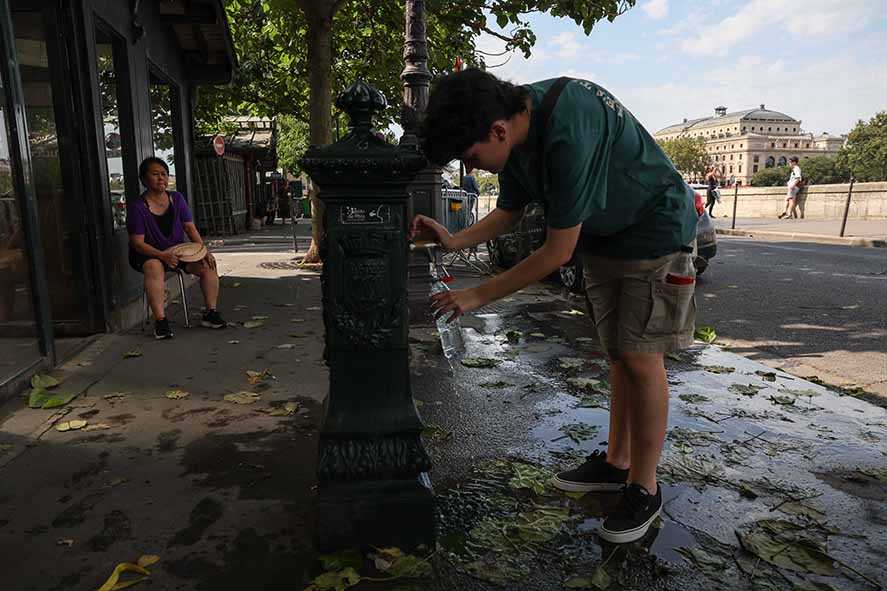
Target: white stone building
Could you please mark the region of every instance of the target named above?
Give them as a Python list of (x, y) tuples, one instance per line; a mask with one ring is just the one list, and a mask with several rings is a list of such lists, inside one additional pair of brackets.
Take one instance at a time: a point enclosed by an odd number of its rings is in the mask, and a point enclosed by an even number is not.
[(764, 168), (785, 164), (791, 156), (798, 156), (800, 160), (814, 156), (835, 154), (846, 141), (846, 136), (836, 136), (825, 133), (817, 136), (802, 130), (800, 121), (785, 114), (767, 109), (762, 103), (759, 108), (728, 113), (726, 107), (716, 107), (714, 116), (688, 120), (667, 127), (655, 133), (654, 138), (658, 140), (667, 140), (681, 137), (700, 138), (704, 140), (712, 162), (718, 165), (725, 180), (732, 177), (747, 185), (756, 171)]

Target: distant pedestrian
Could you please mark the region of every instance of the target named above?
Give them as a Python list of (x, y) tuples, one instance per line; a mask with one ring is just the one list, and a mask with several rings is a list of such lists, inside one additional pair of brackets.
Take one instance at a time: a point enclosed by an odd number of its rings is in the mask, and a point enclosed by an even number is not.
[(798, 164), (799, 160), (797, 156), (792, 156), (789, 160), (791, 167), (791, 174), (787, 184), (786, 206), (784, 212), (777, 217), (781, 219), (785, 217), (794, 218), (798, 217), (796, 210), (799, 192), (802, 187), (803, 179), (801, 170)]
[(709, 211), (709, 215), (713, 218), (713, 206), (719, 201), (718, 196), (719, 188), (718, 190), (719, 181), (716, 167), (710, 166), (706, 172), (706, 183), (708, 186), (706, 200), (706, 207)]
[(473, 174), (464, 174), (462, 180), (462, 184), (461, 188), (465, 191), (477, 195), (479, 194), (479, 187), (476, 179)]

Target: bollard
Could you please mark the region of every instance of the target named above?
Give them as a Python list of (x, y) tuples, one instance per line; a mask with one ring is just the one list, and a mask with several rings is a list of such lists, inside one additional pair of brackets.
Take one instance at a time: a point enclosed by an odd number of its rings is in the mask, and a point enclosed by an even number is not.
[(852, 194), (853, 187), (855, 180), (852, 176), (850, 182), (849, 188), (844, 210), (843, 216), (842, 223), (839, 236), (844, 237), (846, 225), (848, 217)]
[(414, 146), (394, 146), (377, 137), (372, 127), (372, 114), (387, 106), (383, 94), (360, 80), (337, 98), (336, 106), (347, 113), (351, 122), (346, 135), (330, 146), (311, 146), (300, 163), (318, 187), (325, 210), (326, 235), (320, 249), (323, 260), (322, 285), (326, 349), (330, 383), (320, 435), (317, 470), (318, 490), (316, 541), (320, 549), (393, 545), (406, 548), (433, 541), (434, 531), (433, 495), (429, 476), (430, 460), (420, 438), (423, 427), (412, 398), (409, 369), (407, 284), (409, 201), (407, 187), (428, 163)]
[(733, 205), (732, 218), (731, 229), (735, 229), (738, 199), (738, 195), (739, 185), (737, 184), (734, 190), (734, 201)]

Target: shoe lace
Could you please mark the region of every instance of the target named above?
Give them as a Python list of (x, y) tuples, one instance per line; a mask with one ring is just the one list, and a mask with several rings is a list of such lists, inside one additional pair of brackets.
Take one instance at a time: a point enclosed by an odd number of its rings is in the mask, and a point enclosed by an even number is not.
[(593, 462), (606, 459), (606, 452), (600, 451), (601, 450), (596, 450), (586, 457), (587, 461)]

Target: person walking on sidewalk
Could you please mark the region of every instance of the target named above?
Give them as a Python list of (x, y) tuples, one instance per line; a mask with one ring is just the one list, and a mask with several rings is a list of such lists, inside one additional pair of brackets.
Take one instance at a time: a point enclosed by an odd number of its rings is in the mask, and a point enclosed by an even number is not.
[(422, 133), (423, 153), (438, 166), (459, 158), (468, 170), (481, 169), (499, 174), (500, 192), (495, 209), (479, 222), (453, 235), (434, 220), (418, 214), (411, 223), (410, 238), (437, 240), (447, 250), (463, 249), (498, 237), (517, 223), (531, 199), (546, 205), (548, 229), (545, 243), (522, 262), (476, 287), (437, 294), (431, 300), (436, 316), (455, 317), (499, 299), (545, 277), (567, 262), (580, 241), (583, 249), (586, 287), (597, 334), (610, 359), (611, 411), (607, 453), (595, 452), (579, 468), (558, 474), (553, 485), (568, 491), (621, 491), (620, 504), (603, 522), (599, 534), (609, 542), (624, 543), (642, 538), (661, 511), (662, 497), (656, 474), (667, 426), (668, 392), (663, 354), (692, 344), (695, 310), (693, 269), (686, 246), (693, 243), (697, 219), (692, 192), (648, 132), (607, 90), (589, 81), (563, 78), (516, 86), (475, 68), (447, 75), (432, 87)]
[(789, 160), (791, 167), (791, 173), (787, 185), (786, 208), (777, 218), (781, 219), (785, 217), (794, 218), (798, 217), (796, 210), (798, 197), (803, 182), (802, 173), (799, 164), (799, 160), (797, 156), (792, 156)]
[(149, 157), (140, 164), (139, 173), (140, 180), (147, 190), (134, 202), (127, 206), (127, 227), (129, 235), (129, 263), (132, 268), (144, 275), (144, 286), (149, 306), (155, 319), (155, 339), (166, 339), (174, 336), (164, 310), (165, 273), (177, 269), (198, 276), (203, 293), (206, 307), (201, 323), (205, 327), (217, 329), (227, 325), (216, 309), (219, 293), (219, 279), (213, 255), (207, 251), (204, 259), (194, 262), (180, 261), (172, 248), (185, 242), (186, 235), (191, 243), (203, 244), (203, 240), (193, 221), (192, 215), (183, 194), (175, 191), (167, 191), (169, 167), (161, 158)]
[(705, 206), (709, 211), (709, 215), (713, 218), (713, 206), (719, 201), (718, 194), (718, 186), (719, 184), (717, 168), (712, 165), (707, 169), (706, 173), (707, 193)]

